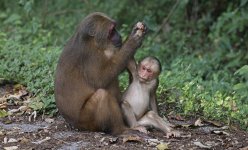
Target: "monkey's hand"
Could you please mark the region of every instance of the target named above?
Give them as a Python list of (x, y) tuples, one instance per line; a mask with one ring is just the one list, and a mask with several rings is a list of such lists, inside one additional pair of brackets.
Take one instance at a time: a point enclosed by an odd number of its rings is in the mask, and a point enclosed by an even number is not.
[[(123, 45), (124, 48), (123, 49), (130, 49), (130, 47), (135, 51), (140, 47), (147, 31), (147, 28), (145, 24), (141, 22), (139, 22), (135, 24), (133, 28), (131, 33), (126, 41)], [(127, 48), (126, 47), (127, 45)]]
[(133, 36), (137, 38), (140, 38), (144, 37), (145, 33), (146, 35), (147, 29), (146, 25), (142, 22), (138, 22), (138, 24), (137, 22), (133, 29), (132, 34)]

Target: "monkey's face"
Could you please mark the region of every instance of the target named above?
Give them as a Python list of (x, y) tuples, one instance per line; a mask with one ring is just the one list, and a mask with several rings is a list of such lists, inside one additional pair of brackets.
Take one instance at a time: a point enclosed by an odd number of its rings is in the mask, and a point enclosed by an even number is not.
[(95, 45), (96, 48), (105, 50), (108, 49), (112, 49), (109, 47), (113, 47), (113, 46), (119, 49), (122, 45), (122, 39), (120, 35), (117, 31), (116, 28), (116, 21), (110, 18), (104, 14), (100, 13), (95, 13), (93, 14), (88, 16), (81, 24), (79, 28), (79, 34), (83, 34), (80, 36), (83, 37), (83, 41), (89, 42), (87, 41), (92, 40)]
[(138, 68), (138, 74), (140, 82), (145, 82), (150, 81), (156, 78), (156, 74), (157, 74), (153, 67), (151, 66), (153, 65), (145, 64), (140, 64)]
[(122, 39), (120, 35), (116, 29), (116, 23), (112, 23), (112, 25), (110, 25), (109, 34), (108, 33), (108, 38), (112, 43), (115, 47), (120, 48), (122, 45)]
[(158, 61), (152, 58), (148, 57), (144, 59), (138, 64), (138, 75), (140, 82), (148, 82), (152, 80), (157, 78), (160, 73), (160, 69), (159, 62), (156, 62)]

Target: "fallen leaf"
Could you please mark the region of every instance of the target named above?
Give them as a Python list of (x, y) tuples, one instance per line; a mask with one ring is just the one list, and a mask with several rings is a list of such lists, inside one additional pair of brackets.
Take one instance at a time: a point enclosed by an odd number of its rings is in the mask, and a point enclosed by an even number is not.
[(211, 131), (214, 133), (220, 135), (225, 135), (229, 136), (230, 134), (224, 131)]
[(8, 116), (8, 112), (7, 112), (4, 110), (0, 110), (0, 118), (2, 118)]
[(219, 144), (213, 141), (208, 141), (205, 143), (206, 145), (217, 146)]
[(7, 102), (3, 102), (5, 103), (0, 104), (0, 109), (4, 109), (7, 108)]
[(188, 135), (182, 135), (179, 137), (183, 138), (187, 138), (191, 137), (191, 134), (186, 134)]
[(192, 127), (192, 124), (181, 124), (183, 125), (178, 125), (184, 128), (187, 128)]
[(229, 126), (224, 126), (219, 129), (225, 130), (229, 129)]
[(46, 138), (35, 142), (31, 142), (35, 144), (40, 144), (51, 139), (50, 137), (46, 137)]
[(6, 137), (4, 137), (3, 142), (5, 145), (8, 141), (8, 138)]
[(129, 137), (124, 137), (123, 139), (123, 143), (129, 142), (133, 141), (131, 142), (141, 142), (142, 143), (141, 137), (137, 136), (127, 136)]
[(12, 98), (20, 100), (18, 99), (20, 99), (24, 96), (25, 96), (29, 93), (25, 90), (16, 90), (19, 91), (15, 94), (10, 94), (7, 99), (12, 99)]
[(15, 84), (14, 86), (14, 90), (18, 91), (24, 88), (23, 85), (19, 84)]
[(0, 99), (0, 103), (3, 103), (7, 101), (8, 100), (4, 97), (1, 97)]
[(211, 149), (210, 148), (212, 147), (210, 146), (204, 145), (200, 142), (196, 141), (192, 143), (201, 148)]
[(155, 142), (155, 143), (159, 143), (161, 142), (157, 139), (148, 139), (148, 141)]
[(155, 147), (159, 150), (165, 150), (169, 149), (168, 146), (168, 144), (166, 143), (161, 143)]
[(8, 141), (8, 143), (14, 143), (19, 141), (13, 138), (10, 138)]
[(4, 147), (5, 150), (14, 150), (18, 149), (18, 146), (12, 146), (8, 147)]
[(101, 143), (104, 142), (105, 138), (104, 136), (100, 141)]
[(218, 127), (221, 127), (222, 125), (220, 122), (208, 120), (203, 120), (206, 122)]
[(37, 112), (35, 110), (34, 113), (33, 111), (31, 115), (30, 115), (28, 120), (29, 120), (30, 123), (32, 120), (32, 116), (34, 121), (35, 121), (37, 116)]
[(26, 106), (20, 106), (18, 109), (21, 111), (25, 111), (30, 107)]
[(248, 146), (244, 147), (239, 149), (240, 150), (248, 150)]
[(20, 138), (17, 140), (21, 142), (19, 143), (25, 143), (29, 142), (29, 139), (28, 139), (24, 137)]
[(113, 137), (115, 138), (110, 138), (109, 141), (110, 144), (113, 144), (118, 142), (118, 137)]
[(14, 114), (17, 116), (20, 116), (24, 114), (24, 112), (19, 112)]
[(200, 127), (205, 125), (203, 124), (201, 119), (199, 118), (195, 121), (194, 125), (197, 126), (199, 126)]
[(149, 146), (155, 146), (159, 144), (160, 143), (162, 142), (157, 139), (148, 139), (147, 141)]
[(0, 131), (0, 136), (2, 136), (6, 134), (2, 131)]
[(4, 120), (4, 124), (11, 124), (12, 122), (12, 120)]
[(168, 115), (168, 118), (173, 119), (180, 121), (184, 121), (185, 120), (181, 115), (177, 114), (175, 115)]
[(20, 111), (18, 110), (20, 109), (12, 109), (8, 111), (8, 113), (12, 114)]

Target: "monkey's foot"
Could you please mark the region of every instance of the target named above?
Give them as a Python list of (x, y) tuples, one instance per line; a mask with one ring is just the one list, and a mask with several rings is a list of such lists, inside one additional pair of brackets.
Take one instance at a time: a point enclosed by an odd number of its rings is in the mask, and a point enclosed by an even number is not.
[(166, 138), (175, 137), (181, 137), (181, 133), (178, 131), (174, 130), (166, 133)]
[(147, 129), (145, 128), (147, 127), (141, 126), (137, 126), (132, 128), (134, 130), (136, 130), (143, 133), (148, 134), (149, 133)]

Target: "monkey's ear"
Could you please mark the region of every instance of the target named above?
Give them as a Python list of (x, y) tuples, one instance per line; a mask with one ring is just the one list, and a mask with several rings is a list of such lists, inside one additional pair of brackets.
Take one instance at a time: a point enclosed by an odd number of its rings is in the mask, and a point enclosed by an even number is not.
[(82, 29), (82, 35), (85, 37), (90, 37), (88, 36), (94, 37), (96, 34), (96, 27), (94, 23), (89, 23), (85, 25), (84, 25)]
[(90, 27), (88, 31), (88, 35), (94, 37), (96, 34), (95, 27)]

